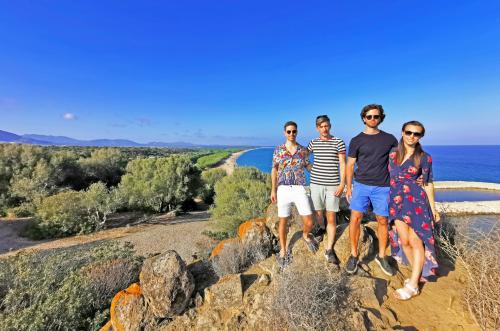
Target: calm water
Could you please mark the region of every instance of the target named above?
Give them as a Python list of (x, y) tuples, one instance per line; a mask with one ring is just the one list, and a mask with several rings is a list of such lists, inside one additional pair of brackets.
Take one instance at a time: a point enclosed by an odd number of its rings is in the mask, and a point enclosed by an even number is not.
[[(439, 181), (474, 181), (500, 183), (500, 145), (492, 146), (424, 146), (426, 151), (433, 156), (433, 162), (434, 180)], [(500, 194), (496, 192), (480, 191), (467, 191), (452, 190), (448, 191), (437, 191), (436, 201), (469, 201), (500, 200)], [(271, 165), (273, 148), (262, 148), (250, 151), (238, 158), (237, 163), (240, 166), (252, 166), (269, 173), (271, 170)]]

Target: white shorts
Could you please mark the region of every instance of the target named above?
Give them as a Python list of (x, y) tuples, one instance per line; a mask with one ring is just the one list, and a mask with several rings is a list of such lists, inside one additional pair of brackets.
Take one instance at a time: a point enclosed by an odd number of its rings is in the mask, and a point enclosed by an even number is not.
[(279, 185), (277, 191), (278, 217), (288, 217), (291, 215), (291, 211), (292, 203), (294, 203), (300, 215), (303, 216), (311, 215), (312, 213), (309, 197), (306, 192), (305, 187), (301, 185)]
[(339, 210), (340, 198), (334, 195), (335, 192), (338, 186), (327, 186), (310, 183), (311, 196), (313, 203), (314, 209), (318, 211), (323, 210), (334, 212), (338, 212)]

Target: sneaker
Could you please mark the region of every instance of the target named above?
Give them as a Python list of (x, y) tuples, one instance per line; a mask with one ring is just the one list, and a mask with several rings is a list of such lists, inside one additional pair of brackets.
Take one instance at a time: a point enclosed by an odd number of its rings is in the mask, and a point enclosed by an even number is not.
[(286, 264), (286, 255), (282, 257), (279, 253), (277, 254), (276, 255), (276, 261), (280, 270), (283, 270), (285, 268)]
[(338, 265), (339, 264), (339, 260), (337, 256), (336, 255), (335, 251), (332, 249), (328, 249), (330, 250), (326, 250), (324, 254), (325, 257), (328, 262), (331, 263)]
[(315, 238), (310, 233), (308, 236), (309, 241), (303, 238), (303, 239), (305, 243), (308, 248), (313, 254), (317, 252), (319, 245)]
[(346, 266), (346, 272), (349, 274), (354, 274), (357, 272), (358, 266), (358, 258), (351, 255), (348, 260)]
[(395, 275), (395, 271), (393, 267), (389, 264), (387, 257), (380, 258), (378, 255), (375, 258), (375, 262), (376, 262), (384, 273), (389, 276), (393, 276)]

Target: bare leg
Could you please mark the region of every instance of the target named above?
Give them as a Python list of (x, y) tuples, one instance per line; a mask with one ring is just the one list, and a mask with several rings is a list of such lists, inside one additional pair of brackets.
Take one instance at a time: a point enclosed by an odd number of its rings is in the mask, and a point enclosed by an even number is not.
[(287, 242), (287, 218), (285, 217), (280, 217), (279, 220), (279, 231), (280, 251), (280, 257), (284, 257), (287, 251), (287, 246), (286, 248)]
[(418, 286), (418, 282), (420, 278), (425, 260), (425, 251), (424, 246), (422, 241), (414, 231), (413, 229), (410, 229), (409, 234), (409, 241), (411, 246), (413, 250), (413, 255), (412, 274), (410, 280), (410, 285), (414, 288)]
[(320, 229), (325, 229), (324, 216), (324, 211), (322, 210), (316, 210), (315, 213), (316, 219), (316, 223)]
[(308, 236), (312, 229), (314, 224), (313, 222), (313, 218), (312, 214), (309, 215), (301, 216), (303, 223), (303, 235), (304, 239), (309, 240), (308, 237)]
[(388, 221), (387, 217), (376, 215), (377, 223), (378, 221), (377, 231), (377, 235), (379, 243), (379, 254), (378, 252), (379, 257), (383, 258), (386, 254), (386, 250), (388, 242)]
[(413, 250), (410, 244), (409, 240), (410, 236), (409, 232), (410, 228), (407, 224), (402, 221), (398, 220), (395, 220), (395, 223), (398, 235), (400, 240), (401, 246), (408, 261), (409, 261), (410, 265), (413, 265)]
[(328, 235), (326, 249), (332, 249), (335, 240), (336, 228), (336, 213), (331, 211), (327, 211), (326, 213), (327, 221), (327, 237)]
[(360, 226), (363, 215), (361, 212), (352, 210), (351, 212), (351, 216), (349, 225), (349, 229), (351, 248), (351, 255), (355, 257), (359, 256), (358, 255), (358, 242), (360, 235)]

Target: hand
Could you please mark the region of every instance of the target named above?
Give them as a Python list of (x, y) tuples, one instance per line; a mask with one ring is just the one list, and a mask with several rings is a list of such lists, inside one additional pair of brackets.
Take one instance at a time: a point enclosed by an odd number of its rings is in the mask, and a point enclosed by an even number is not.
[(352, 196), (352, 189), (349, 187), (348, 186), (346, 190), (346, 194), (345, 196), (348, 202), (350, 203)]
[(344, 184), (340, 184), (337, 188), (335, 192), (334, 193), (334, 194), (336, 197), (340, 197), (344, 190), (345, 185)]
[(440, 222), (441, 218), (440, 219), (440, 215), (437, 211), (433, 210), (432, 212), (433, 214), (435, 224), (436, 223)]
[(421, 174), (417, 179), (416, 181), (417, 185), (421, 186), (422, 187), (424, 186), (424, 182), (423, 177)]
[(276, 192), (273, 190), (271, 193), (271, 194), (270, 198), (272, 203), (275, 204), (277, 201)]

